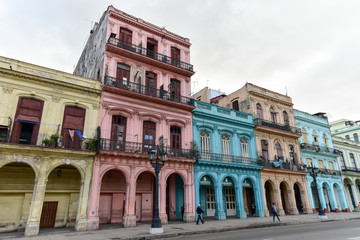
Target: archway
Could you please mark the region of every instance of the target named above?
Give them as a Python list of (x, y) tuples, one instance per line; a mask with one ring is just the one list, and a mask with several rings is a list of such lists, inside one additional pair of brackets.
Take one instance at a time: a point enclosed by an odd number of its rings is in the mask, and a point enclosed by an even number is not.
[(166, 211), (168, 218), (168, 220), (183, 220), (183, 215), (182, 209), (183, 205), (185, 211), (184, 200), (184, 182), (180, 175), (175, 173), (174, 173), (169, 176), (167, 180), (166, 193)]
[(31, 166), (27, 164), (23, 163), (10, 163), (0, 168), (0, 232), (13, 231), (18, 229), (24, 229), (28, 218), (33, 191), (34, 187), (35, 173)]
[(337, 206), (337, 208), (332, 211), (339, 212), (341, 209), (342, 211), (342, 204), (341, 206), (340, 196), (339, 194), (341, 190), (338, 184), (336, 182), (333, 187), (333, 189), (334, 193)]
[(155, 199), (154, 191), (155, 183), (155, 178), (152, 172), (143, 172), (138, 176), (136, 185), (135, 208), (136, 217), (136, 221), (146, 222), (147, 221), (152, 221)]
[(324, 183), (323, 184), (322, 186), (323, 190), (324, 198), (325, 202), (325, 206), (323, 206), (324, 210), (324, 212), (327, 212), (332, 211), (332, 205), (331, 207), (330, 199), (328, 191), (328, 184)]
[(243, 182), (243, 194), (244, 206), (247, 216), (254, 216), (256, 213), (256, 201), (253, 186), (252, 182), (248, 179), (246, 177)]
[(214, 185), (213, 181), (211, 177), (207, 175), (204, 175), (200, 180), (200, 203), (203, 208), (204, 212), (204, 216), (210, 217), (214, 217), (215, 216), (216, 204)]
[(300, 188), (298, 184), (299, 183), (294, 183), (294, 194), (295, 196), (296, 206), (298, 210), (299, 214), (303, 212), (303, 205), (301, 193)]
[(46, 190), (42, 210), (40, 221), (40, 228), (62, 227), (66, 227), (75, 226), (76, 222), (78, 206), (79, 206), (79, 199), (81, 183), (81, 176), (78, 170), (74, 167), (70, 165), (62, 165), (53, 169), (48, 176), (48, 180), (46, 186)]
[(345, 178), (344, 180), (345, 192), (346, 196), (347, 194), (346, 198), (347, 198), (349, 202), (348, 206), (352, 206), (353, 208), (354, 209), (355, 209), (357, 205), (356, 204), (353, 191), (352, 192), (352, 187), (353, 183), (352, 182), (349, 178)]
[(101, 182), (99, 205), (98, 211), (99, 221), (100, 224), (110, 224), (121, 223), (124, 214), (125, 206), (126, 184), (126, 180), (124, 174), (118, 170), (113, 169), (106, 172), (103, 176)]
[(270, 215), (272, 212), (272, 203), (276, 202), (274, 201), (274, 197), (273, 186), (270, 181), (266, 181), (265, 184), (265, 190), (266, 204), (268, 212)]
[(290, 214), (290, 208), (288, 196), (288, 190), (286, 185), (285, 182), (281, 182), (280, 185), (281, 199), (282, 203), (282, 207), (285, 213), (286, 214)]
[(226, 214), (226, 216), (235, 216), (236, 214), (236, 201), (235, 186), (233, 180), (229, 177), (225, 177), (222, 183), (223, 191), (223, 199), (225, 199), (224, 203), (225, 207), (224, 207)]

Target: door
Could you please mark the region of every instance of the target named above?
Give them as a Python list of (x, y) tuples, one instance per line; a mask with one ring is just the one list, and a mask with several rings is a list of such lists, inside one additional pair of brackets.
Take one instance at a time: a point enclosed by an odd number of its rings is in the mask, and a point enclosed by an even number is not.
[(207, 216), (214, 216), (215, 214), (216, 205), (215, 200), (215, 192), (213, 187), (207, 187), (206, 190), (206, 210)]
[(142, 202), (142, 194), (136, 194), (135, 205), (136, 217), (136, 221), (140, 221), (141, 219)]
[(168, 88), (169, 88), (170, 94), (170, 100), (178, 102), (180, 102), (181, 98), (180, 99), (181, 94), (180, 89), (181, 85), (180, 87), (180, 81), (179, 81), (175, 79), (171, 79), (171, 83)]
[(175, 156), (179, 156), (181, 153), (181, 128), (177, 126), (171, 126), (170, 129), (170, 138), (171, 150), (171, 154)]
[(149, 121), (144, 121), (143, 126), (143, 137), (144, 135), (143, 144), (143, 152), (146, 153), (152, 149), (155, 149), (155, 145), (156, 129), (156, 123)]
[(174, 47), (171, 47), (171, 64), (177, 66), (181, 65), (180, 64), (180, 50)]
[(223, 190), (225, 190), (226, 208), (227, 217), (228, 216), (232, 216), (236, 215), (236, 204), (235, 195), (235, 191), (233, 187), (227, 187)]
[(99, 223), (101, 224), (105, 224), (110, 223), (111, 217), (112, 199), (112, 194), (100, 194), (99, 208), (98, 212), (99, 218)]
[(128, 89), (129, 82), (130, 78), (130, 66), (123, 64), (119, 63), (117, 64), (116, 81), (116, 86), (120, 88)]
[(146, 87), (146, 95), (152, 96), (156, 97), (157, 95), (157, 75), (154, 73), (150, 72), (146, 72), (146, 83), (145, 81)]
[(125, 151), (126, 134), (126, 130), (127, 118), (120, 116), (113, 116), (112, 123), (112, 130), (111, 145), (111, 149), (114, 150), (121, 151)]
[(157, 59), (157, 50), (158, 42), (154, 39), (148, 38), (147, 41), (147, 56), (153, 58)]
[(264, 160), (269, 160), (268, 157), (269, 159), (268, 150), (268, 142), (265, 140), (261, 140), (262, 156)]
[[(63, 144), (65, 148), (80, 149), (81, 147), (81, 141), (80, 137), (77, 133), (72, 131), (79, 130), (82, 136), (83, 132), (85, 116), (85, 109), (80, 108), (75, 106), (65, 106), (65, 108), (63, 122), (61, 135), (62, 139), (62, 144)], [(73, 135), (69, 134), (71, 130)]]
[(124, 28), (120, 28), (120, 45), (127, 49), (130, 49), (132, 45), (132, 31), (129, 30)]
[(57, 201), (52, 202), (48, 201), (50, 202), (44, 202), (43, 205), (40, 222), (40, 228), (50, 228), (55, 226), (56, 216), (57, 211), (58, 203)]

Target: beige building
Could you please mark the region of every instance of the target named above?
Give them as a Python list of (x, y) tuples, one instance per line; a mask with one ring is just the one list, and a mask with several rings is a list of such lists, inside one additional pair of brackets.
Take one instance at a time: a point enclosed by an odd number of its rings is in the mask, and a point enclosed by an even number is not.
[(37, 235), (40, 228), (75, 226), (75, 230), (86, 230), (87, 218), (87, 208), (95, 151), (97, 144), (97, 131), (101, 86), (100, 82), (93, 80), (3, 57), (0, 58), (0, 128), (0, 232), (25, 230), (25, 235)]
[(261, 172), (262, 185), (265, 213), (268, 216), (271, 212), (272, 203), (276, 204), (279, 214), (284, 215), (285, 213), (294, 214), (299, 214), (299, 212), (310, 213), (311, 209), (305, 177), (307, 173), (302, 162), (298, 139), (302, 134), (295, 126), (295, 121), (293, 111), (293, 104), (290, 97), (269, 90), (249, 83), (247, 83), (240, 89), (226, 96), (219, 95), (210, 97), (206, 96), (209, 91), (201, 91), (194, 98), (199, 100), (208, 98), (218, 105), (254, 115), (256, 142), (259, 158), (263, 159), (264, 168)]

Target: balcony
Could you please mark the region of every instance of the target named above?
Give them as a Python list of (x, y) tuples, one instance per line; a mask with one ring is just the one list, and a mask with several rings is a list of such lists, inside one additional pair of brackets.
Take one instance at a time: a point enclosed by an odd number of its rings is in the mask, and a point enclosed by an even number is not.
[(320, 174), (329, 175), (341, 176), (341, 172), (338, 170), (332, 170), (323, 168), (319, 168), (319, 172)]
[(308, 150), (310, 151), (328, 154), (338, 154), (338, 151), (335, 149), (322, 146), (317, 145), (313, 145), (306, 143), (301, 143), (300, 146), (300, 148), (304, 150)]
[(241, 157), (243, 156), (228, 155), (210, 152), (199, 152), (197, 156), (197, 159), (200, 161), (211, 162), (230, 163), (238, 164), (255, 165), (259, 165), (258, 163), (259, 159), (255, 158)]
[(263, 126), (267, 128), (270, 128), (284, 131), (285, 132), (289, 133), (292, 135), (301, 135), (301, 130), (298, 128), (292, 126), (286, 125), (284, 125), (268, 121), (258, 118), (256, 119), (254, 119), (254, 125), (255, 123), (256, 127), (261, 126), (259, 127)]
[(303, 164), (295, 164), (293, 163), (294, 161), (297, 162), (297, 158), (292, 161), (284, 160), (284, 157), (281, 156), (276, 159), (272, 160), (268, 159), (264, 159), (261, 152), (258, 152), (258, 155), (260, 159), (259, 164), (265, 167), (282, 169), (289, 170), (305, 172), (307, 171), (307, 166)]
[(345, 172), (351, 172), (360, 173), (360, 169), (355, 167), (342, 166), (341, 170)]
[[(149, 150), (155, 149), (155, 145), (148, 145), (140, 143), (132, 142), (127, 142), (108, 139), (102, 139), (104, 138), (100, 139), (100, 150), (117, 151), (117, 152), (136, 153), (144, 154), (148, 155)], [(166, 152), (168, 157), (186, 158), (195, 159), (197, 154), (195, 150), (189, 149), (181, 149), (166, 147), (164, 147), (164, 151)]]
[(120, 89), (150, 97), (164, 100), (183, 104), (188, 105), (193, 107), (194, 105), (194, 99), (183, 96), (176, 94), (163, 90), (149, 87), (139, 84), (132, 82), (128, 82), (121, 79), (117, 79), (109, 76), (105, 76), (104, 83), (106, 85), (115, 87)]
[[(185, 70), (185, 72), (179, 72), (187, 76), (191, 76), (194, 74), (193, 65), (170, 57), (163, 54), (161, 54), (131, 43), (123, 41), (113, 37), (110, 37), (107, 42), (110, 46), (114, 46), (127, 51), (125, 52), (119, 52), (112, 48), (108, 46), (107, 50), (111, 50), (117, 53), (121, 54), (125, 56), (134, 57), (138, 60), (142, 60), (138, 57), (144, 57), (152, 63), (159, 66), (166, 67), (166, 65), (169, 67), (178, 69)], [(127, 52), (135, 53), (135, 55), (130, 56)]]

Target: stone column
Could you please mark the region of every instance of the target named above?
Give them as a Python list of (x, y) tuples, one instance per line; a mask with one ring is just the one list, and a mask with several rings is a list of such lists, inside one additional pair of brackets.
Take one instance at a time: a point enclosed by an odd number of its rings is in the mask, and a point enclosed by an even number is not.
[(125, 207), (125, 211), (123, 219), (123, 226), (126, 227), (136, 226), (136, 218), (135, 209), (136, 189), (135, 169), (136, 168), (132, 167), (131, 166), (130, 175), (130, 179), (126, 186), (127, 186), (127, 190), (125, 199), (126, 199)]
[(195, 215), (192, 197), (192, 192), (193, 194), (194, 189), (193, 185), (189, 184), (185, 184), (187, 185), (184, 185), (185, 197), (185, 205), (184, 220), (182, 221), (189, 222), (193, 222), (195, 219)]
[[(303, 209), (303, 213), (305, 213), (309, 214), (313, 212), (311, 207), (310, 200), (309, 196), (308, 191), (304, 190), (300, 190), (300, 193), (302, 197)], [(311, 188), (309, 188), (310, 190), (311, 192)]]
[(272, 206), (267, 206), (266, 193), (265, 185), (265, 181), (262, 179), (261, 178), (261, 183), (263, 188), (262, 195), (262, 196), (264, 207), (265, 216), (268, 216), (266, 217), (270, 216), (270, 213), (269, 208)]
[[(167, 224), (168, 222), (168, 217), (166, 211), (166, 189), (167, 185), (165, 181), (165, 180), (162, 179), (159, 174), (159, 215), (162, 224)], [(160, 174), (162, 175), (161, 172)]]
[(99, 228), (99, 223), (98, 210), (99, 206), (100, 188), (101, 184), (100, 173), (100, 169), (101, 165), (100, 161), (98, 157), (95, 157), (94, 169), (93, 169), (91, 189), (89, 203), (88, 217), (87, 230), (94, 230)]
[(292, 190), (288, 190), (287, 192), (289, 203), (290, 213), (294, 215), (299, 215), (299, 214), (296, 203), (295, 195), (293, 190), (291, 189)]
[(47, 175), (48, 161), (43, 161), (40, 167), (39, 175), (35, 182), (30, 208), (28, 220), (25, 229), (25, 236), (30, 236), (37, 235), (39, 232), (40, 225), (40, 221), (45, 194), (47, 181)]
[(79, 197), (79, 203), (75, 228), (76, 231), (86, 231), (87, 227), (87, 213), (89, 198), (90, 187), (92, 174), (92, 170), (93, 163), (92, 165), (92, 160), (89, 160), (86, 165), (84, 170), (84, 176), (81, 182), (81, 185)]
[(215, 214), (215, 219), (222, 220), (226, 219), (226, 217), (224, 209), (223, 199), (222, 188), (222, 184), (219, 184), (218, 182), (217, 186), (214, 186), (215, 190), (216, 209)]
[(278, 188), (277, 189), (273, 189), (273, 191), (274, 201), (277, 209), (278, 215), (282, 216), (285, 215), (285, 212), (282, 205), (281, 192), (279, 188), (279, 186), (277, 183)]
[(329, 209), (330, 211), (333, 210), (335, 212), (339, 212), (340, 210), (338, 208), (336, 198), (334, 191), (334, 188), (332, 187), (331, 187), (329, 192), (328, 190), (330, 205), (331, 203), (331, 209)]
[(247, 216), (246, 212), (244, 208), (244, 202), (243, 197), (242, 184), (241, 187), (235, 187), (236, 201), (236, 217), (243, 218), (247, 218)]
[(356, 194), (357, 191), (354, 184), (352, 185), (351, 186), (351, 187), (355, 203), (356, 206), (355, 205), (355, 209), (358, 204), (359, 202), (359, 201), (357, 193)]

